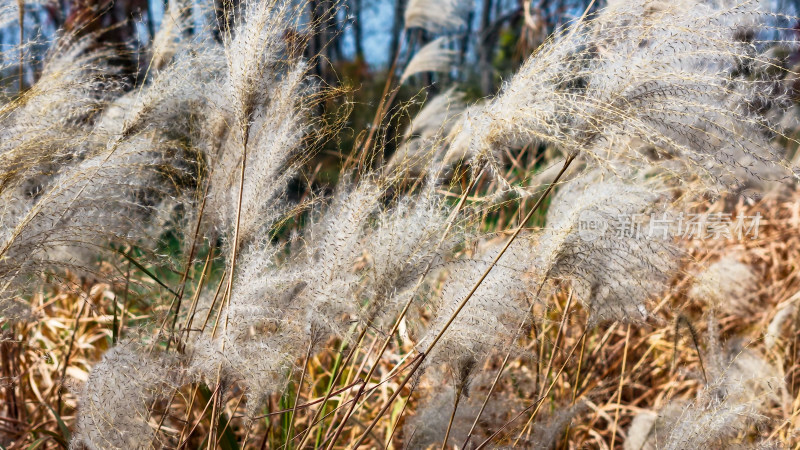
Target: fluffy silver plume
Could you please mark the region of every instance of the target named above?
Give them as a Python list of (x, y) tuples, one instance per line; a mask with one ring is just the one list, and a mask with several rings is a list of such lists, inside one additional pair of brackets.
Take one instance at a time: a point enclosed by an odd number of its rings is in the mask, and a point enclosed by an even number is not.
[(400, 82), (403, 83), (410, 77), (416, 74), (424, 72), (448, 72), (454, 65), (459, 52), (447, 48), (449, 41), (448, 37), (442, 36), (432, 41), (421, 48), (408, 63), (401, 77)]
[[(654, 8), (649, 0), (613, 4), (594, 17), (575, 24), (554, 37), (532, 56), (505, 86), (500, 94), (471, 118), (471, 125), (465, 128), (474, 153), (496, 166), (495, 154), (505, 146), (520, 147), (536, 141), (556, 146), (568, 153), (579, 153), (595, 164), (623, 160), (632, 167), (657, 167), (684, 181), (698, 181), (707, 188), (738, 188), (741, 182), (740, 172), (748, 172), (748, 163), (740, 157), (782, 167), (784, 177), (791, 176), (791, 165), (779, 154), (773, 153), (768, 143), (777, 130), (758, 110), (751, 107), (755, 102), (775, 100), (772, 84), (739, 75), (742, 64), (760, 64), (761, 59), (754, 46), (740, 38), (741, 23), (756, 23), (765, 16), (757, 1), (746, 1), (731, 5), (712, 6), (704, 2), (662, 3), (660, 8)], [(629, 138), (636, 138), (650, 147), (656, 158), (636, 147), (619, 145)], [(770, 29), (765, 25), (754, 25), (756, 33)]]
[(410, 0), (406, 8), (404, 16), (406, 28), (412, 28), (416, 27), (423, 28), (433, 33), (443, 33), (457, 30), (465, 25), (466, 18), (466, 14), (471, 8), (471, 2), (464, 0), (437, 0), (433, 1), (425, 0)]
[(95, 365), (80, 395), (80, 403), (75, 434), (71, 443), (71, 448), (80, 448), (81, 444), (91, 450), (110, 449), (148, 449), (157, 444), (155, 434), (149, 423), (151, 405), (154, 400), (164, 395), (169, 387), (176, 387), (182, 384), (180, 371), (176, 371), (176, 361), (162, 356), (150, 356), (131, 342), (121, 342), (105, 354), (100, 362)]
[(757, 279), (752, 267), (746, 264), (739, 262), (735, 255), (725, 255), (699, 274), (696, 278), (689, 292), (690, 297), (706, 302), (712, 307), (724, 313), (742, 316), (752, 313), (754, 289), (756, 285)]
[(664, 198), (653, 187), (646, 184), (630, 185), (616, 180), (611, 176), (595, 172), (570, 182), (556, 194), (547, 215), (547, 225), (541, 237), (537, 265), (540, 280), (543, 284), (548, 279), (570, 280), (576, 297), (588, 308), (595, 320), (644, 320), (647, 315), (646, 302), (665, 288), (666, 284), (677, 265), (677, 251), (671, 243), (668, 235), (658, 232), (651, 235), (648, 225), (644, 223), (644, 217), (650, 213), (652, 219), (664, 213), (659, 204)]

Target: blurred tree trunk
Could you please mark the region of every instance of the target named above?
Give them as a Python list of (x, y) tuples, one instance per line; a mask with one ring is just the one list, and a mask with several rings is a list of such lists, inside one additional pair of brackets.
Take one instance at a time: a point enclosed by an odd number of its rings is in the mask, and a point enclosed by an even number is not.
[(60, 1), (56, 2), (50, 2), (43, 4), (43, 8), (44, 8), (53, 24), (56, 29), (60, 29), (62, 27), (65, 18), (64, 15), (65, 8), (67, 7), (68, 1)]
[(469, 45), (473, 30), (474, 12), (473, 10), (470, 10), (467, 16), (467, 23), (466, 31), (461, 41), (460, 50), (460, 58), (459, 62), (462, 67), (465, 64), (469, 50)]
[(323, 79), (325, 79), (321, 58), (318, 58), (323, 47), (323, 42), (321, 34), (319, 31), (320, 24), (320, 20), (317, 0), (309, 0), (308, 2), (310, 18), (310, 31), (311, 35), (308, 43), (306, 57), (314, 61), (314, 71), (317, 76)]
[[(520, 4), (523, 11), (524, 23), (521, 30), (519, 43), (518, 47), (521, 53), (526, 56), (531, 53), (543, 43), (549, 35), (554, 27), (550, 10), (551, 6), (548, 0), (540, 0), (535, 3), (531, 0), (525, 0)], [(557, 12), (563, 6), (561, 1), (555, 1), (554, 8)]]
[(483, 0), (482, 5), (480, 25), (481, 31), (479, 35), (477, 53), (478, 51), (478, 68), (480, 75), (480, 85), (482, 93), (486, 96), (494, 92), (493, 77), (491, 62), (491, 56), (494, 44), (494, 40), (491, 35), (490, 31), (492, 4), (492, 0)]
[[(146, 12), (147, 23), (147, 27), (151, 42), (155, 34), (156, 31), (155, 26), (155, 20), (152, 11), (149, 4), (149, 0), (145, 0), (145, 4), (147, 5)], [(166, 11), (166, 8), (163, 10)]]
[(143, 13), (148, 15), (149, 5), (148, 0), (132, 0), (124, 1), (102, 0), (69, 0), (69, 13), (64, 22), (64, 30), (81, 36), (102, 31), (102, 39), (114, 45), (122, 43), (130, 43), (135, 37), (135, 26), (132, 18)]
[(394, 17), (390, 45), (390, 57), (388, 62), (391, 65), (398, 55), (401, 35), (404, 30), (404, 15), (406, 0), (396, 0), (395, 5)]
[[(190, 37), (195, 35), (195, 26), (193, 12), (194, 0), (176, 0), (180, 11), (181, 17), (185, 26), (183, 33), (184, 35)], [(167, 11), (169, 0), (164, 0), (165, 5), (163, 11)]]
[(364, 60), (363, 40), (362, 15), (363, 0), (351, 0), (351, 7), (353, 18), (353, 27), (354, 35), (355, 55), (357, 60), (362, 61)]
[(97, 41), (116, 50), (115, 55), (108, 62), (120, 69), (123, 80), (133, 83), (138, 75), (139, 67), (134, 55), (130, 50), (128, 46), (134, 42), (136, 38), (135, 17), (147, 12), (149, 5), (147, 0), (116, 1), (112, 0), (69, 0), (69, 13), (63, 24), (63, 29), (66, 33), (79, 37), (93, 34), (97, 36)]
[(324, 36), (324, 44), (326, 47), (328, 59), (330, 63), (336, 62), (342, 60), (342, 52), (339, 25), (337, 18), (338, 12), (338, 7), (334, 4), (334, 0), (323, 0), (322, 5), (323, 9), (322, 14), (325, 19)]
[[(435, 94), (437, 90), (434, 84), (434, 72), (424, 72), (419, 75), (421, 78), (423, 86), (427, 89), (428, 94), (431, 95)], [(430, 34), (427, 30), (421, 28), (417, 30), (417, 36), (416, 41), (420, 49), (430, 42), (432, 40)]]

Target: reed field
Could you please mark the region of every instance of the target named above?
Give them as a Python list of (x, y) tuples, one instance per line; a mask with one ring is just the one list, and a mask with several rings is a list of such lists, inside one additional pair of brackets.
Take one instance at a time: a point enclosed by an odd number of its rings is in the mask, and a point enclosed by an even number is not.
[[(0, 449), (617, 449), (800, 449), (800, 74), (800, 5), (758, 0), (576, 0), (167, 0), (0, 0)], [(374, 27), (392, 29), (383, 60), (376, 61)]]

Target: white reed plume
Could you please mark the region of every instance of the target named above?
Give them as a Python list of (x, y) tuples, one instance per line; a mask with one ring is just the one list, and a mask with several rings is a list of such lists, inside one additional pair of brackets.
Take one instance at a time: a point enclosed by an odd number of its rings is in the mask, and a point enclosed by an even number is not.
[(414, 118), (404, 133), (404, 141), (386, 166), (386, 170), (396, 170), (400, 168), (415, 173), (421, 173), (433, 159), (441, 159), (441, 153), (446, 149), (445, 138), (460, 120), (460, 116), (466, 108), (463, 100), (464, 94), (457, 91), (453, 87), (426, 102), (424, 106)]
[[(443, 387), (430, 389), (425, 391), (416, 413), (405, 425), (403, 431), (405, 443), (411, 448), (432, 448), (442, 445), (442, 441), (449, 424), (454, 403), (455, 395), (461, 395), (451, 386), (446, 385)], [(477, 412), (478, 406), (461, 401), (459, 407), (453, 420), (448, 447), (460, 443), (469, 431), (472, 419)]]
[(229, 308), (221, 313), (227, 317), (228, 326), (218, 332), (218, 336), (214, 337), (208, 332), (191, 341), (187, 348), (192, 356), (190, 368), (192, 373), (202, 381), (208, 384), (216, 383), (219, 374), (219, 381), (228, 387), (236, 384), (244, 389), (247, 396), (247, 417), (253, 419), (265, 404), (269, 395), (284, 388), (294, 370), (298, 349), (306, 345), (300, 324), (297, 319), (301, 311), (291, 304), (295, 290), (289, 289), (285, 292), (280, 292), (274, 287), (260, 296), (246, 298), (233, 291)]
[(481, 113), (484, 103), (478, 102), (468, 107), (459, 115), (457, 123), (454, 124), (447, 137), (447, 147), (443, 159), (445, 167), (467, 162), (476, 156), (476, 146), (472, 144), (473, 136), (472, 126), (476, 123), (476, 117)]
[[(280, 0), (252, 1), (245, 4), (244, 23), (240, 24), (233, 39), (225, 45), (226, 71), (222, 87), (211, 94), (212, 102), (206, 113), (207, 121), (199, 139), (208, 150), (210, 170), (208, 208), (218, 227), (232, 233), (237, 216), (240, 223), (239, 238), (242, 243), (251, 240), (280, 215), (278, 198), (294, 172), (294, 158), (302, 148), (301, 141), (308, 129), (305, 122), (311, 89), (305, 78), (306, 66), (304, 62), (292, 55), (284, 38), (284, 32), (297, 21), (298, 12), (291, 2)], [(241, 190), (242, 202), (239, 211), (238, 198)]]
[[(221, 381), (229, 386), (235, 384), (244, 388), (247, 395), (247, 416), (252, 419), (264, 405), (269, 395), (284, 388), (295, 366), (297, 349), (308, 346), (308, 338), (304, 321), (306, 311), (300, 297), (307, 284), (304, 278), (307, 273), (281, 260), (280, 255), (283, 249), (263, 242), (252, 242), (244, 247), (237, 265), (236, 277), (227, 307), (219, 313), (226, 323), (220, 324), (217, 331), (209, 330), (188, 342), (188, 353), (192, 355), (191, 366), (193, 373), (205, 382), (214, 383), (220, 370)], [(310, 272), (314, 268), (303, 268)]]
[(18, 7), (16, 3), (9, 0), (4, 0), (0, 5), (0, 28), (4, 28), (17, 19), (18, 15)]
[(670, 427), (670, 431), (662, 448), (675, 449), (724, 445), (741, 433), (752, 429), (754, 424), (764, 420), (763, 414), (770, 405), (780, 402), (784, 383), (776, 369), (760, 355), (751, 350), (745, 349), (734, 344), (726, 350), (717, 380), (699, 394), (697, 399), (681, 411), (680, 415)]
[(49, 4), (54, 4), (56, 0), (0, 0), (0, 29), (7, 27), (19, 19), (19, 8), (21, 4), (22, 7), (39, 6)]
[[(32, 277), (56, 266), (90, 269), (77, 252), (62, 252), (63, 248), (100, 250), (111, 240), (132, 242), (161, 233), (149, 227), (157, 210), (169, 211), (173, 200), (180, 195), (173, 180), (191, 178), (181, 147), (159, 132), (142, 132), (146, 127), (134, 124), (138, 132), (126, 122), (121, 125), (108, 124), (103, 115), (97, 116), (95, 109), (105, 105), (109, 98), (91, 91), (101, 85), (101, 65), (86, 64), (80, 71), (72, 66), (94, 61), (80, 55), (85, 48), (82, 42), (49, 65), (39, 83), (32, 88), (26, 101), (5, 109), (9, 131), (30, 131), (15, 139), (7, 140), (1, 156), (8, 164), (3, 167), (4, 186), (0, 193), (3, 200), (0, 210), (0, 277), (3, 281), (1, 296), (16, 295)], [(63, 104), (75, 107), (71, 113), (43, 112), (50, 104), (57, 105), (59, 96), (67, 96)], [(140, 103), (137, 112), (157, 112)], [(32, 123), (30, 114), (40, 114), (48, 119), (38, 118)], [(48, 154), (51, 145), (59, 150)]]
[(301, 296), (305, 310), (306, 332), (311, 336), (313, 331), (318, 330), (326, 336), (333, 335), (347, 339), (350, 333), (349, 329), (359, 309), (357, 294), (360, 276), (356, 271), (356, 265), (359, 259), (363, 257), (363, 239), (368, 221), (374, 214), (383, 191), (380, 186), (366, 179), (353, 188), (342, 188), (329, 208), (312, 227), (311, 232), (307, 237), (308, 247), (298, 265), (301, 269), (308, 284)]
[(433, 185), (431, 184), (418, 196), (410, 196), (399, 200), (393, 207), (384, 209), (377, 218), (375, 225), (368, 230), (364, 239), (365, 249), (370, 259), (370, 264), (366, 271), (366, 293), (369, 300), (362, 312), (363, 320), (368, 324), (379, 327), (378, 321), (385, 317), (393, 317), (399, 306), (403, 305), (409, 296), (414, 294), (413, 285), (428, 266), (437, 266), (444, 262), (459, 239), (459, 229), (451, 229), (449, 237), (442, 245), (438, 244), (448, 224), (448, 209), (442, 198), (433, 192)]
[(404, 16), (406, 28), (423, 28), (433, 33), (444, 33), (456, 31), (466, 25), (466, 15), (472, 7), (472, 2), (468, 0), (410, 0), (406, 8)]
[(107, 53), (87, 51), (92, 42), (91, 37), (75, 40), (67, 36), (57, 42), (46, 58), (42, 72), (37, 82), (18, 99), (0, 106), (0, 192), (25, 186), (30, 191), (40, 191), (65, 162), (81, 155), (90, 129), (87, 124), (94, 120), (104, 104), (118, 92), (118, 86), (109, 81), (110, 70), (104, 62)]
[(771, 350), (779, 341), (784, 330), (784, 326), (793, 316), (794, 318), (797, 308), (795, 303), (790, 301), (785, 303), (777, 309), (773, 318), (770, 322), (764, 334), (764, 342), (766, 350)]
[(708, 303), (711, 307), (719, 310), (724, 313), (743, 316), (753, 313), (753, 302), (755, 295), (754, 291), (757, 284), (757, 278), (752, 267), (739, 261), (735, 255), (729, 254), (724, 256), (709, 266), (697, 276), (689, 292), (691, 297)]
[[(531, 273), (533, 261), (531, 257), (532, 243), (523, 236), (517, 239), (505, 253), (503, 259), (492, 270), (448, 328), (427, 358), (428, 364), (444, 364), (458, 382), (465, 383), (475, 368), (480, 366), (487, 357), (493, 353), (510, 347), (520, 322), (525, 316), (533, 289)], [(455, 261), (447, 266), (448, 277), (444, 284), (440, 298), (435, 299), (435, 312), (428, 329), (417, 344), (418, 348), (425, 349), (440, 332), (461, 302), (474, 286), (474, 280), (480, 277), (500, 250), (495, 245), (473, 259)]]
[(451, 70), (456, 63), (458, 52), (447, 47), (450, 41), (447, 37), (442, 36), (424, 45), (407, 64), (401, 76), (400, 83), (404, 83), (411, 76), (424, 72), (447, 72)]
[(464, 103), (464, 94), (455, 90), (455, 86), (429, 100), (414, 118), (404, 134), (404, 139), (408, 140), (413, 138), (430, 139), (437, 135), (447, 134), (452, 127), (457, 117), (467, 107)]
[(152, 40), (151, 47), (151, 55), (150, 68), (156, 70), (163, 68), (169, 63), (180, 48), (179, 42), (186, 27), (184, 9), (192, 7), (184, 5), (182, 0), (168, 0), (166, 9), (161, 20), (161, 25)]
[(78, 449), (82, 445), (91, 450), (110, 449), (145, 449), (152, 448), (155, 434), (149, 423), (150, 412), (149, 407), (155, 399), (162, 397), (170, 389), (182, 384), (182, 375), (176, 359), (160, 355), (152, 356), (141, 350), (133, 342), (122, 342), (105, 353), (102, 360), (94, 366), (80, 394), (79, 407), (76, 429), (70, 447)]
[(657, 412), (645, 411), (636, 416), (629, 430), (625, 450), (649, 449), (721, 448), (727, 448), (747, 438), (748, 434), (767, 418), (763, 415), (775, 405), (780, 405), (786, 396), (785, 382), (780, 372), (759, 353), (742, 345), (741, 341), (735, 340), (723, 350), (712, 349), (709, 359), (710, 383), (698, 393), (696, 398), (689, 402), (673, 401)]
[(664, 199), (653, 187), (646, 184), (631, 185), (615, 180), (612, 175), (593, 172), (567, 184), (554, 198), (547, 216), (547, 226), (540, 238), (541, 245), (537, 265), (542, 282), (549, 278), (570, 280), (577, 299), (587, 307), (595, 320), (642, 320), (647, 316), (646, 301), (664, 289), (677, 264), (677, 252), (670, 242), (669, 235), (660, 230), (650, 235), (649, 227), (642, 221), (650, 213), (653, 220), (660, 218), (665, 211), (657, 206)]
[(170, 166), (168, 162), (180, 153), (178, 146), (153, 134), (146, 134), (127, 141), (111, 153), (102, 152), (66, 169), (52, 180), (44, 191), (28, 199), (16, 197), (13, 191), (0, 212), (0, 251), (3, 257), (0, 266), (0, 277), (7, 282), (1, 295), (13, 294), (27, 282), (30, 277), (50, 268), (62, 266), (88, 269), (86, 262), (76, 258), (77, 254), (59, 251), (63, 248), (84, 248), (102, 250), (109, 239), (131, 242), (158, 235), (161, 230), (153, 230), (149, 224), (156, 210), (169, 207), (172, 198), (180, 194), (164, 181), (172, 176), (180, 177), (185, 168)]
[(250, 0), (243, 5), (244, 11), (243, 22), (237, 27), (235, 35), (226, 46), (225, 50), (228, 68), (228, 89), (232, 99), (238, 125), (245, 129), (250, 128), (250, 123), (259, 114), (258, 107), (265, 104), (269, 99), (268, 94), (273, 90), (271, 85), (282, 73), (281, 68), (286, 58), (286, 42), (283, 38), (283, 31), (292, 26), (298, 24), (299, 14), (293, 2), (282, 0)]
[[(407, 421), (403, 430), (404, 442), (411, 448), (431, 448), (432, 445), (441, 446), (453, 408), (456, 389), (452, 386), (441, 386), (441, 381), (430, 376), (431, 380), (423, 381), (418, 389), (421, 399), (414, 416)], [(559, 406), (551, 413), (545, 414), (534, 424), (529, 438), (520, 440), (519, 447), (541, 450), (551, 449), (563, 438), (565, 429), (572, 419), (586, 409), (586, 405), (580, 402), (574, 405)], [(447, 447), (463, 442), (469, 432), (483, 400), (483, 390), (488, 389), (493, 379), (487, 371), (476, 373), (473, 383), (472, 393), (461, 400), (455, 413)], [(473, 433), (474, 437), (481, 437), (478, 442), (482, 441), (495, 431), (500, 429), (526, 406), (523, 400), (512, 392), (499, 392), (490, 398), (481, 419), (481, 427)], [(422, 389), (425, 384), (431, 384), (430, 388)]]
[[(745, 1), (733, 6), (713, 7), (700, 1), (685, 7), (670, 4), (654, 9), (649, 1), (641, 0), (616, 5), (559, 33), (527, 60), (519, 71), (503, 88), (502, 92), (476, 115), (468, 130), (474, 151), (492, 161), (492, 153), (505, 146), (524, 146), (531, 142), (542, 142), (557, 146), (567, 153), (580, 153), (593, 163), (624, 159), (632, 166), (659, 166), (681, 180), (701, 180), (706, 187), (737, 188), (741, 180), (731, 175), (744, 168), (737, 156), (744, 154), (756, 161), (783, 166), (785, 176), (790, 176), (790, 166), (781, 155), (773, 153), (767, 142), (778, 132), (758, 110), (750, 107), (760, 99), (775, 97), (771, 83), (749, 79), (739, 73), (742, 64), (757, 65), (762, 62), (754, 46), (740, 38), (741, 27), (766, 18), (756, 1)], [(636, 138), (654, 149), (656, 159), (619, 143), (621, 137)], [(768, 29), (767, 25), (754, 25), (757, 32)]]

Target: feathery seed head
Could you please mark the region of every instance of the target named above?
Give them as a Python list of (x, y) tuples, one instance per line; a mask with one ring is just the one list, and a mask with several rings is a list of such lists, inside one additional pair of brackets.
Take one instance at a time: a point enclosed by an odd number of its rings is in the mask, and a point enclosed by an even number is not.
[(406, 8), (404, 16), (406, 28), (413, 28), (417, 27), (422, 28), (433, 33), (442, 33), (455, 31), (462, 27), (466, 24), (466, 15), (472, 6), (471, 2), (464, 0), (436, 0), (432, 2), (429, 0), (410, 0)]
[(757, 279), (752, 267), (738, 261), (735, 255), (727, 255), (712, 264), (697, 276), (689, 292), (690, 297), (706, 302), (712, 307), (720, 310), (725, 313), (739, 315), (749, 315), (753, 302), (753, 290)]
[[(605, 175), (595, 172), (570, 182), (557, 193), (548, 212), (546, 229), (540, 238), (541, 245), (537, 265), (539, 280), (543, 283), (550, 279), (570, 280), (577, 299), (587, 306), (595, 320), (641, 320), (647, 317), (646, 301), (663, 289), (677, 265), (677, 250), (664, 235), (647, 236), (648, 231), (643, 219), (647, 213), (662, 214), (658, 206), (663, 197), (651, 186), (625, 184)], [(619, 223), (620, 229), (612, 226)]]
[(420, 49), (408, 63), (401, 77), (400, 82), (402, 84), (410, 77), (416, 74), (424, 72), (448, 72), (455, 64), (458, 52), (447, 47), (450, 41), (447, 37), (443, 36), (428, 43)]
[(155, 399), (165, 395), (166, 388), (182, 385), (181, 371), (175, 369), (177, 362), (174, 358), (163, 355), (149, 356), (132, 342), (122, 342), (105, 353), (100, 362), (94, 366), (81, 392), (76, 429), (71, 446), (76, 449), (78, 444), (83, 444), (91, 450), (108, 449), (144, 449), (151, 448), (155, 435), (148, 422), (150, 405)]
[[(479, 126), (469, 129), (475, 154), (488, 158), (502, 146), (523, 146), (535, 141), (557, 146), (567, 153), (582, 153), (595, 165), (622, 158), (635, 167), (657, 166), (683, 180), (699, 180), (708, 187), (738, 188), (740, 171), (747, 173), (748, 165), (740, 156), (745, 155), (751, 160), (784, 167), (785, 176), (789, 176), (789, 164), (767, 144), (776, 130), (759, 111), (748, 107), (756, 100), (772, 94), (764, 90), (773, 84), (747, 79), (739, 70), (743, 61), (757, 65), (762, 62), (753, 45), (736, 37), (742, 21), (766, 18), (755, 2), (746, 1), (733, 6), (712, 7), (700, 1), (687, 9), (671, 4), (658, 10), (650, 10), (650, 1), (642, 0), (611, 7), (592, 18), (578, 23), (558, 34), (527, 60), (498, 96), (481, 110)], [(620, 137), (635, 137), (655, 149), (658, 158), (649, 158), (631, 148), (614, 147)], [(758, 31), (770, 29), (767, 25), (758, 25)]]

